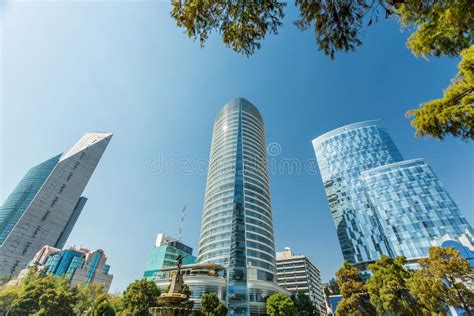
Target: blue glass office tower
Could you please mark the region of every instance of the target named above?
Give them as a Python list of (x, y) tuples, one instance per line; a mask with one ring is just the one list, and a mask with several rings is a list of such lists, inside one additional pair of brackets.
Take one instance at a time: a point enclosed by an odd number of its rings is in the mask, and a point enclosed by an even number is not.
[(370, 206), (377, 215), (384, 234), (389, 244), (393, 256), (401, 255), (410, 258), (418, 258), (426, 256), (434, 240), (446, 235), (460, 237), (466, 231), (471, 232), (471, 228), (465, 217), (461, 214), (455, 203), (442, 185), (430, 166), (421, 159), (413, 159), (387, 165), (366, 171), (361, 174), (364, 186), (370, 201)]
[(62, 248), (70, 234), (85, 204), (87, 199), (81, 195), (111, 138), (113, 134), (107, 133), (87, 133), (70, 149), (64, 154), (58, 155), (30, 169), (6, 200), (0, 208), (0, 275), (7, 275), (16, 276), (21, 269), (25, 268), (34, 255), (45, 245)]
[(428, 165), (421, 160), (404, 160), (385, 129), (381, 125), (381, 121), (366, 121), (345, 126), (329, 132), (313, 140), (313, 144), (330, 208), (336, 228), (344, 259), (353, 264), (362, 264), (377, 260), (383, 253), (390, 256), (405, 255), (409, 260), (425, 256), (432, 240), (436, 239), (447, 233), (460, 236), (466, 229), (471, 230), (470, 226)]
[(377, 259), (381, 253), (389, 253), (388, 245), (377, 223), (377, 219), (371, 208), (367, 207), (368, 202), (361, 178), (361, 172), (383, 165), (403, 160), (401, 155), (388, 134), (378, 121), (368, 121), (342, 127), (327, 133), (315, 139), (313, 143), (324, 186), (332, 214), (344, 259), (353, 264), (372, 261)]
[(202, 263), (220, 264), (226, 268), (227, 284), (226, 301), (230, 315), (250, 315), (265, 311), (263, 297), (277, 291), (275, 253), (269, 183), (263, 120), (258, 110), (247, 100), (238, 98), (225, 105), (216, 117), (214, 125), (200, 239), (200, 247), (198, 260)]

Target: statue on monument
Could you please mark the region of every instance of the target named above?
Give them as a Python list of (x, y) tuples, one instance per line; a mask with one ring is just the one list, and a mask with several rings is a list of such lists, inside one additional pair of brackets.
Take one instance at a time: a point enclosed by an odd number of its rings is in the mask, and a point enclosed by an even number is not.
[(181, 273), (181, 269), (183, 262), (184, 257), (182, 255), (178, 255), (176, 258), (177, 266), (176, 272), (172, 272), (171, 278), (171, 282), (168, 290), (166, 293), (162, 293), (158, 299), (158, 303), (162, 306), (150, 308), (149, 313), (154, 316), (186, 316), (192, 314), (192, 307), (193, 303), (186, 295), (182, 293), (184, 284), (183, 278), (183, 274)]
[(177, 263), (177, 274), (180, 274), (182, 263), (184, 258), (180, 253), (176, 259)]

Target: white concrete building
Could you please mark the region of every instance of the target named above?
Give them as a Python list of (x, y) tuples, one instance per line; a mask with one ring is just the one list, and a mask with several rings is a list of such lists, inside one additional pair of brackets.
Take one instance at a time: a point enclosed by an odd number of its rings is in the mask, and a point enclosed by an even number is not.
[(16, 276), (33, 258), (38, 251), (46, 244), (61, 249), (64, 245), (85, 204), (87, 199), (81, 195), (111, 138), (113, 134), (107, 133), (86, 133), (68, 152), (56, 156), (30, 169), (6, 200), (0, 208), (0, 275), (7, 275)]
[(326, 315), (326, 308), (324, 300), (323, 292), (319, 269), (304, 255), (294, 255), (290, 248), (286, 247), (284, 251), (276, 253), (277, 274), (278, 284), (292, 293), (302, 292), (309, 296), (311, 300), (317, 307), (322, 315)]

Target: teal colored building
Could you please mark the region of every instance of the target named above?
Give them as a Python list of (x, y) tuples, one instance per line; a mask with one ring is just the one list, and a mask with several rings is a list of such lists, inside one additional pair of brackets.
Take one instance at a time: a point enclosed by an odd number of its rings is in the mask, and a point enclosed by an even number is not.
[(151, 249), (147, 261), (143, 277), (149, 280), (154, 280), (155, 273), (160, 272), (162, 268), (169, 267), (177, 266), (177, 259), (180, 254), (183, 258), (183, 265), (193, 264), (197, 262), (197, 258), (192, 255), (192, 248), (164, 234), (158, 234), (155, 247)]

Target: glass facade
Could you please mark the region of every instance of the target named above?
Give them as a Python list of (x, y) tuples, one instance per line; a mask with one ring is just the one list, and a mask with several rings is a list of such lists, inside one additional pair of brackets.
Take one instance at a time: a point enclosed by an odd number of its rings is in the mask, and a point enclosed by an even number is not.
[[(196, 263), (198, 264), (183, 265), (181, 271), (183, 275), (184, 283), (189, 286), (191, 293), (190, 299), (194, 302), (193, 310), (201, 310), (201, 306), (200, 301), (203, 294), (208, 293), (215, 293), (223, 301), (227, 301), (227, 297), (228, 292), (226, 271), (223, 266), (212, 264)], [(282, 292), (290, 296), (291, 293), (283, 289), (274, 283), (265, 281), (257, 280), (252, 277), (252, 273), (250, 270), (247, 275), (249, 275), (247, 284), (248, 288), (249, 308), (249, 315), (254, 316), (259, 316), (266, 315), (265, 303), (265, 299), (276, 292)], [(156, 274), (155, 279), (156, 284), (162, 291), (168, 288), (171, 281), (172, 273), (176, 272), (176, 267), (166, 267)]]
[(25, 176), (16, 187), (14, 191), (10, 194), (4, 203), (0, 208), (0, 244), (1, 246), (9, 234), (39, 190), (58, 162), (61, 155), (60, 154), (30, 169)]
[(58, 254), (54, 255), (58, 257), (58, 263), (56, 267), (54, 267), (50, 266), (51, 270), (49, 272), (57, 276), (61, 276), (65, 274), (69, 270), (71, 263), (76, 257), (83, 258), (86, 256), (84, 254), (74, 250), (69, 249), (63, 251)]
[(361, 172), (390, 163), (401, 161), (402, 157), (386, 130), (381, 126), (379, 121), (367, 121), (342, 127), (316, 138), (313, 143), (324, 186), (336, 229), (344, 259), (353, 264), (377, 260), (381, 253), (389, 253), (389, 249), (385, 239), (379, 228), (376, 217), (371, 208), (367, 206), (368, 202), (362, 182)]
[(192, 264), (198, 261), (193, 255), (192, 257), (191, 253), (182, 250), (175, 247), (178, 244), (187, 248), (192, 249), (180, 243), (170, 243), (170, 244), (152, 248), (150, 252), (147, 260), (145, 269), (143, 277), (149, 280), (154, 280), (158, 272), (160, 272), (163, 268), (168, 267), (173, 267), (177, 265), (177, 260), (176, 260), (179, 255), (183, 256), (183, 264)]
[(17, 276), (20, 271), (25, 268), (39, 250), (46, 245), (58, 248), (62, 248), (67, 240), (87, 200), (81, 195), (111, 138), (113, 134), (107, 133), (87, 133), (72, 147), (65, 153), (52, 158), (31, 169), (19, 183), (0, 208), (0, 275)]
[[(47, 255), (40, 260), (31, 262), (30, 266), (34, 266), (41, 271), (43, 271), (47, 274), (52, 274), (59, 277), (65, 276), (72, 285), (81, 285), (93, 283), (103, 285), (105, 291), (109, 290), (113, 277), (109, 272), (110, 266), (106, 264), (107, 258), (103, 250), (99, 249), (93, 252), (87, 249), (78, 247), (73, 247), (63, 250), (52, 248), (56, 251), (49, 251), (47, 254), (43, 249), (50, 246), (45, 246), (39, 253)], [(28, 270), (26, 269), (19, 274), (24, 276)], [(36, 259), (41, 256), (35, 256)]]
[(457, 236), (471, 228), (430, 167), (421, 159), (404, 161), (401, 155), (388, 134), (378, 121), (366, 121), (345, 126), (327, 133), (313, 140), (313, 144), (330, 208), (335, 224), (344, 259), (353, 264), (360, 264), (376, 260), (383, 254), (393, 257), (399, 255), (412, 259), (426, 256), (432, 241), (446, 234)]
[(71, 249), (67, 249), (55, 254), (50, 256), (44, 265), (47, 267), (46, 272), (48, 274), (52, 274), (59, 277), (65, 275), (70, 279), (73, 275), (77, 269), (82, 268), (84, 262), (85, 254), (81, 252)]
[(101, 261), (102, 253), (100, 252), (95, 252), (93, 255), (92, 260), (88, 268), (86, 279), (86, 283), (90, 283), (93, 278), (95, 274), (100, 261)]
[(276, 269), (272, 217), (263, 120), (257, 109), (245, 99), (238, 98), (225, 105), (216, 118), (214, 125), (205, 198), (200, 240), (199, 262), (223, 265), (227, 271), (227, 287), (226, 300), (230, 315), (246, 315), (250, 314), (249, 303), (249, 267), (252, 271), (252, 278), (272, 283), (276, 282)]
[(433, 240), (447, 234), (451, 236), (459, 236), (471, 228), (465, 217), (460, 212), (457, 206), (440, 182), (430, 166), (421, 159), (415, 159), (387, 165), (367, 171), (362, 173), (363, 182), (372, 207), (378, 218), (384, 234), (389, 242), (392, 253), (395, 257), (399, 255), (409, 258), (415, 258), (427, 256)]
[[(69, 266), (66, 272), (66, 275), (69, 279), (72, 278), (72, 277), (76, 271), (78, 269), (82, 268), (85, 262), (85, 258), (81, 256), (76, 256), (78, 257), (74, 257)], [(108, 274), (108, 270), (107, 272), (103, 272), (104, 274)]]

